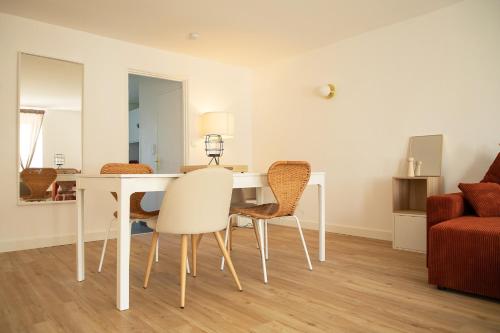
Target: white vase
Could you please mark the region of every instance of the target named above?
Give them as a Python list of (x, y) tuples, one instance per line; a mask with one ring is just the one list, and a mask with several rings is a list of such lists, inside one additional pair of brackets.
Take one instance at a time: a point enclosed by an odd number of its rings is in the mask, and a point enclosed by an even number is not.
[(409, 157), (408, 160), (408, 167), (407, 176), (410, 177), (414, 177), (415, 175), (414, 157)]
[(424, 162), (420, 161), (416, 161), (415, 174), (415, 176), (421, 176), (421, 171), (422, 163)]

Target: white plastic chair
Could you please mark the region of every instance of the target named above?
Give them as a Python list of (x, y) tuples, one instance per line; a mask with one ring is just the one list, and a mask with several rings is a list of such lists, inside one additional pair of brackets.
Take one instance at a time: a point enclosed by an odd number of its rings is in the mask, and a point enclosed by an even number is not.
[[(227, 224), (231, 197), (233, 178), (232, 172), (223, 168), (208, 168), (194, 171), (187, 174), (174, 181), (166, 190), (156, 225), (150, 222), (149, 226), (155, 229), (153, 236), (145, 275), (144, 288), (147, 288), (157, 241), (160, 233), (176, 234), (181, 235), (180, 281), (181, 289), (181, 298), (180, 307), (184, 309), (185, 303), (186, 275), (186, 267), (188, 236), (200, 236), (206, 233), (213, 233), (226, 262), (239, 290), (242, 291), (242, 287), (235, 271), (230, 257), (226, 250), (220, 231), (226, 228)], [(196, 250), (198, 237), (194, 237), (192, 243), (193, 253), (193, 276), (196, 276)]]

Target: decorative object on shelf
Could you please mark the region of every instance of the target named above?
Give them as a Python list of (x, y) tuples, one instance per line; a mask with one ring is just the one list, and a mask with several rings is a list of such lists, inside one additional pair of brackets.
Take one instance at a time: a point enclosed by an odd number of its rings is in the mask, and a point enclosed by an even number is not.
[(224, 112), (210, 112), (202, 114), (201, 123), (202, 133), (205, 137), (205, 147), (206, 155), (211, 158), (208, 164), (210, 165), (213, 161), (218, 166), (220, 162), (220, 158), (223, 154), (224, 150), (224, 143), (223, 139), (232, 138), (234, 134), (234, 118), (232, 113)]
[(319, 88), (319, 92), (324, 98), (329, 99), (333, 98), (336, 94), (336, 89), (335, 85), (331, 84), (327, 84), (325, 85), (324, 85)]
[(57, 167), (57, 168), (61, 168), (64, 165), (65, 161), (65, 155), (61, 153), (55, 153), (54, 156), (54, 165), (58, 166)]
[(414, 177), (415, 175), (415, 166), (414, 159), (413, 157), (409, 157), (408, 160), (408, 167), (407, 176), (410, 177)]
[(420, 176), (421, 176), (422, 163), (424, 162), (421, 161), (416, 161), (415, 174), (415, 176), (419, 177)]

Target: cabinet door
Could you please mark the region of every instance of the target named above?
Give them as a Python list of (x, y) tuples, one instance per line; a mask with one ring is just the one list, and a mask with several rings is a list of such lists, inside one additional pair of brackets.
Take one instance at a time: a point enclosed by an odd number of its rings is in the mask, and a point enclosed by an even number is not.
[(394, 214), (393, 243), (393, 248), (426, 253), (426, 216)]

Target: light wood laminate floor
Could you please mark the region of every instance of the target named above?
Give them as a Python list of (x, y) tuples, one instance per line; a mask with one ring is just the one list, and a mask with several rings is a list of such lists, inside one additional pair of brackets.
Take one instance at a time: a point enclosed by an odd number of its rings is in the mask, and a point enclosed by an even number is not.
[[(179, 237), (161, 235), (160, 244), (160, 262), (154, 265), (148, 290), (142, 288), (144, 269), (151, 235), (138, 235), (133, 237), (131, 254), (130, 297), (130, 310), (122, 312), (115, 310), (115, 259), (116, 241), (110, 241), (102, 273), (96, 273), (102, 242), (91, 242), (86, 245), (86, 280), (80, 283), (75, 280), (75, 245), (70, 245), (0, 254), (0, 332), (277, 332), (500, 332), (500, 302), (456, 292), (440, 291), (426, 283), (425, 255), (393, 250), (388, 242), (327, 233), (327, 261), (322, 263), (313, 260), (313, 271), (308, 271), (296, 229), (269, 225), (269, 257), (268, 265), (269, 285), (263, 285), (259, 257), (252, 229), (239, 229), (234, 232), (233, 261), (243, 286), (244, 292), (238, 292), (228, 271), (219, 271), (219, 251), (212, 235), (204, 237), (200, 245), (198, 261), (198, 275), (195, 279), (188, 275), (186, 309), (179, 309)], [(317, 259), (316, 232), (304, 231), (312, 258)]]

